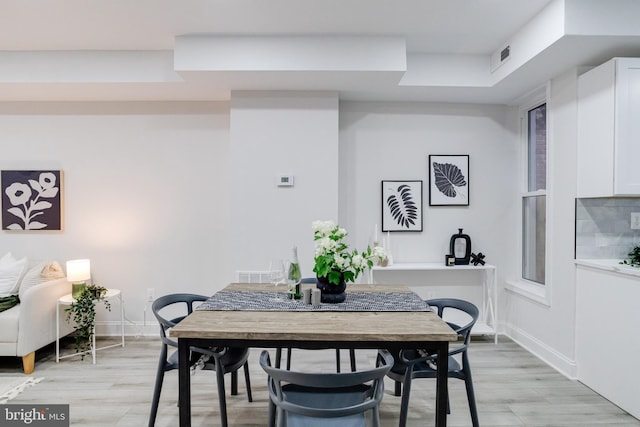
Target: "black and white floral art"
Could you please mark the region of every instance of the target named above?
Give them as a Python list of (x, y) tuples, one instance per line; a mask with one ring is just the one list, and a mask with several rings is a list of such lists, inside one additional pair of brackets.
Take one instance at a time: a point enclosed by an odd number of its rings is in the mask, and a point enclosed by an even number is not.
[(61, 171), (55, 170), (53, 171), (2, 171), (0, 176), (2, 192), (2, 230), (61, 230)]

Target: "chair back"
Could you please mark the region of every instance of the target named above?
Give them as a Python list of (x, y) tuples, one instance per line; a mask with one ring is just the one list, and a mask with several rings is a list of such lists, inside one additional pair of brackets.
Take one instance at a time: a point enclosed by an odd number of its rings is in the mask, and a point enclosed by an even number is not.
[(361, 418), (364, 426), (364, 413), (371, 409), (373, 425), (379, 425), (378, 409), (384, 393), (384, 377), (393, 365), (394, 359), (387, 350), (380, 350), (376, 367), (369, 369), (343, 373), (316, 373), (291, 371), (272, 367), (268, 351), (264, 350), (260, 357), (260, 364), (268, 376), (268, 384), (270, 399), (278, 411), (278, 425), (286, 426), (302, 425), (309, 427), (315, 425), (329, 425), (327, 418), (335, 418), (340, 426), (352, 425), (350, 421)]
[(451, 321), (445, 321), (457, 334), (463, 338), (464, 346), (467, 346), (469, 342), (471, 334), (470, 333), (472, 328), (478, 320), (479, 314), (479, 309), (473, 304), (467, 301), (453, 298), (442, 298), (438, 299), (433, 299), (425, 301), (431, 306), (436, 308), (439, 317), (443, 318), (445, 309), (450, 308), (466, 313), (468, 317), (465, 324), (459, 325)]
[[(195, 302), (199, 302), (206, 301), (209, 297), (201, 295), (186, 293), (177, 293), (163, 296), (158, 298), (153, 302), (152, 307), (153, 314), (159, 322), (161, 339), (164, 344), (177, 348), (177, 341), (170, 339), (167, 335), (167, 330), (173, 327), (187, 316), (193, 312)], [(173, 311), (178, 310), (183, 314), (171, 319), (165, 318), (161, 312), (165, 309)]]

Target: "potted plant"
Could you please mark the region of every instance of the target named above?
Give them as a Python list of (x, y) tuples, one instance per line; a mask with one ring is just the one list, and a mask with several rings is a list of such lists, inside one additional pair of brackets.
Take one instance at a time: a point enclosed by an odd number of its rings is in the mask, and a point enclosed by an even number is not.
[(375, 262), (381, 262), (385, 257), (385, 252), (382, 247), (376, 246), (372, 249), (369, 245), (365, 251), (349, 250), (348, 246), (344, 241), (347, 235), (346, 229), (341, 228), (332, 221), (314, 221), (312, 225), (315, 244), (314, 271), (318, 280), (317, 286), (321, 291), (321, 302), (342, 302), (346, 297), (345, 293), (346, 283), (354, 281), (365, 269), (373, 266)]
[(628, 260), (626, 259), (620, 262), (620, 264), (631, 265), (629, 266), (636, 267), (640, 267), (640, 246), (635, 246), (632, 251), (631, 250), (628, 254), (629, 258)]
[(75, 351), (81, 354), (81, 359), (84, 359), (84, 355), (91, 350), (91, 345), (93, 338), (95, 326), (95, 306), (97, 302), (103, 302), (107, 310), (111, 311), (111, 306), (109, 301), (105, 299), (107, 289), (99, 285), (91, 284), (86, 286), (78, 297), (64, 310), (67, 314), (66, 319), (68, 321), (73, 320), (75, 324)]

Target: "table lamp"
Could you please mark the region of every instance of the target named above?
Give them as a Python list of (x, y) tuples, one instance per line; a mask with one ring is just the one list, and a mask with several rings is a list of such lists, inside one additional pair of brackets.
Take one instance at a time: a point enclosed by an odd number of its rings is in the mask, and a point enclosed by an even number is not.
[(79, 259), (77, 260), (71, 260), (66, 262), (67, 280), (72, 283), (72, 296), (74, 299), (79, 297), (86, 286), (86, 281), (91, 278), (90, 267), (90, 259)]

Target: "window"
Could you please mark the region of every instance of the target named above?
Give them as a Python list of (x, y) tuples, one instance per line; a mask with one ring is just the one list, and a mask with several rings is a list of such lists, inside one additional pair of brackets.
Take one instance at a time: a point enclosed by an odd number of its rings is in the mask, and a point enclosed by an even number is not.
[(529, 281), (544, 285), (545, 281), (546, 241), (546, 197), (547, 151), (546, 104), (544, 103), (528, 110), (525, 118), (527, 132), (526, 136), (527, 152), (526, 156), (527, 188), (522, 197), (522, 278)]

